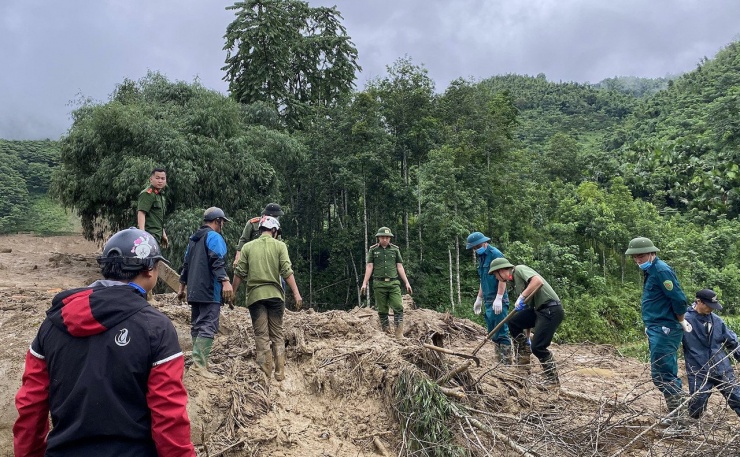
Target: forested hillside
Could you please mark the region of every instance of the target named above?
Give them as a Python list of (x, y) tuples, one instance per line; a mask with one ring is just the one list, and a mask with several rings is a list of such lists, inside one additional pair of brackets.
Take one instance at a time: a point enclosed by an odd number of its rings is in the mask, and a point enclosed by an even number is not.
[(48, 140), (42, 141), (10, 141), (0, 139), (0, 212), (0, 234), (18, 231), (34, 231), (39, 233), (52, 232), (63, 232), (73, 229), (69, 219), (59, 206), (51, 202), (47, 196), (50, 186), (53, 169), (58, 166), (60, 159), (60, 148), (58, 142)]
[[(328, 18), (319, 40), (291, 33), (280, 52), (286, 67), (300, 61), (302, 78), (294, 80), (279, 67), (245, 78), (237, 69), (257, 65), (259, 56), (233, 44), (244, 38), (259, 43), (261, 34), (269, 34), (271, 19), (240, 14), (228, 30), (230, 84), (239, 90), (227, 97), (195, 83), (173, 82), (154, 71), (138, 81), (124, 80), (106, 103), (80, 105), (68, 135), (60, 141), (61, 163), (54, 171), (53, 195), (81, 216), (85, 237), (101, 240), (108, 232), (134, 224), (136, 196), (154, 165), (168, 170), (167, 231), (173, 243), (166, 254), (178, 264), (190, 233), (197, 228), (203, 208), (220, 205), (235, 222), (225, 229), (231, 257), (244, 222), (272, 200), (284, 206), (283, 229), (306, 301), (318, 309), (350, 308), (363, 302), (359, 292), (366, 251), (378, 226), (389, 226), (397, 237), (419, 306), (470, 316), (477, 285), (473, 252), (465, 250), (465, 237), (475, 229), (488, 235), (512, 262), (531, 265), (552, 284), (565, 303), (568, 317), (557, 335), (563, 341), (627, 342), (637, 340), (642, 328), (639, 314), (640, 274), (623, 252), (634, 236), (650, 236), (677, 273), (689, 296), (702, 287), (714, 288), (725, 303), (740, 304), (739, 144), (740, 140), (740, 44), (733, 43), (686, 75), (669, 80), (615, 78), (596, 85), (548, 82), (544, 76), (499, 75), (480, 81), (456, 80), (446, 88), (437, 88), (424, 69), (407, 57), (391, 64), (386, 74), (357, 91), (351, 76), (357, 53), (330, 8), (322, 16), (310, 9), (302, 12), (311, 21)], [(13, 178), (2, 181), (16, 199), (25, 199), (22, 182), (37, 182), (3, 160)], [(298, 60), (308, 46), (314, 55), (342, 62), (342, 71), (322, 72), (331, 62)], [(325, 33), (335, 33), (339, 41), (328, 39)]]

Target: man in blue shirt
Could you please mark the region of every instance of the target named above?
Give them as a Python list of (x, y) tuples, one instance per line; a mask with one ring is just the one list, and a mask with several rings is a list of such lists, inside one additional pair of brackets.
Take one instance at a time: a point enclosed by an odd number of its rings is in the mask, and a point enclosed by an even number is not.
[[(493, 275), (488, 275), (491, 262), (495, 259), (504, 257), (501, 251), (489, 244), (490, 238), (479, 232), (473, 232), (467, 237), (466, 250), (474, 249), (477, 255), (478, 261), (477, 269), (480, 281), (479, 288), (474, 306), (474, 314), (480, 314), (482, 303), (485, 308), (485, 316), (488, 332), (501, 322), (508, 313), (509, 300), (505, 282), (501, 282)], [(508, 326), (507, 323), (492, 336), (492, 340), (496, 345), (500, 362), (507, 365), (511, 365), (511, 343)]]
[(224, 303), (230, 303), (233, 299), (233, 289), (226, 271), (225, 259), (227, 248), (225, 241), (221, 234), (225, 222), (230, 221), (219, 207), (210, 207), (205, 211), (203, 225), (190, 237), (180, 277), (180, 288), (177, 297), (183, 300), (187, 285), (187, 300), (191, 307), (191, 335), (193, 339), (193, 368), (206, 377), (214, 377), (207, 370), (207, 364), (214, 338), (219, 326), (220, 306)]
[(740, 362), (739, 346), (737, 335), (728, 328), (720, 317), (712, 313), (713, 310), (722, 310), (722, 305), (717, 299), (717, 295), (712, 289), (703, 289), (696, 293), (696, 300), (684, 317), (691, 325), (694, 331), (683, 334), (683, 344), (686, 370), (691, 398), (689, 405), (689, 413), (692, 418), (699, 419), (704, 413), (713, 387), (717, 388), (727, 401), (728, 405), (740, 416), (740, 391), (729, 359), (730, 355)]
[(671, 416), (676, 419), (677, 425), (681, 425), (687, 414), (685, 403), (686, 396), (682, 389), (681, 381), (678, 375), (678, 363), (677, 352), (685, 332), (691, 332), (691, 325), (684, 318), (687, 308), (687, 299), (673, 270), (664, 262), (657, 257), (658, 249), (649, 238), (638, 237), (631, 240), (625, 254), (630, 255), (644, 274), (644, 282), (641, 303), (642, 318), (645, 326), (645, 332), (648, 337), (651, 367), (651, 376), (654, 384), (664, 396), (669, 410), (674, 412)]

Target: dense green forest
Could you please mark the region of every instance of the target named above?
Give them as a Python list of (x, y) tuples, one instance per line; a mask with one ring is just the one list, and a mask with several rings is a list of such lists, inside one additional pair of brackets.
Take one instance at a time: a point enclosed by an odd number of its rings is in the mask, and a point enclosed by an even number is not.
[[(13, 230), (28, 196), (48, 185), (48, 170), (53, 168), (52, 195), (81, 216), (84, 236), (101, 241), (109, 231), (133, 225), (136, 199), (154, 165), (168, 169), (168, 255), (178, 267), (189, 235), (197, 228), (204, 208), (217, 205), (235, 221), (225, 229), (231, 258), (243, 224), (271, 201), (279, 202), (287, 212), (281, 221), (304, 299), (318, 309), (349, 308), (363, 303), (359, 293), (366, 251), (378, 226), (390, 226), (403, 254), (418, 305), (471, 318), (477, 283), (474, 254), (464, 249), (466, 235), (475, 230), (485, 232), (512, 262), (528, 264), (542, 274), (562, 297), (567, 315), (557, 337), (561, 341), (632, 342), (642, 334), (639, 306), (641, 276), (631, 260), (622, 255), (631, 237), (652, 237), (664, 259), (675, 269), (690, 300), (698, 288), (713, 287), (732, 314), (740, 302), (740, 115), (740, 42), (731, 44), (687, 74), (670, 79), (612, 78), (595, 85), (548, 82), (545, 76), (502, 75), (479, 81), (459, 79), (440, 91), (422, 67), (406, 57), (391, 64), (386, 73), (357, 91), (353, 81), (356, 53), (334, 8), (300, 11), (298, 32), (286, 35), (278, 52), (283, 64), (244, 78), (238, 68), (254, 68), (259, 58), (236, 45), (242, 39), (256, 43), (282, 15), (237, 14), (227, 33), (227, 72), (232, 92), (229, 97), (195, 83), (173, 82), (153, 71), (138, 81), (124, 80), (105, 103), (86, 103), (74, 110), (70, 132), (58, 143), (3, 142), (3, 179), (4, 231)], [(45, 163), (25, 150), (32, 148), (50, 153)], [(299, 82), (285, 70), (301, 63)], [(336, 61), (342, 71), (321, 72)], [(298, 57), (305, 54), (318, 57), (314, 63)], [(42, 162), (46, 180), (38, 180)]]

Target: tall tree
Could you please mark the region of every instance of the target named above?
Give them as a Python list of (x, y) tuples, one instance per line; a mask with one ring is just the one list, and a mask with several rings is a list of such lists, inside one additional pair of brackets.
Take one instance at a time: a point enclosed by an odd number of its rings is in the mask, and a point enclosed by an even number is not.
[(224, 48), (227, 52), (226, 65), (221, 69), (227, 72), (224, 80), (228, 82), (231, 96), (240, 103), (250, 104), (257, 101), (271, 102), (284, 116), (288, 126), (292, 128), (300, 127), (303, 117), (311, 106), (325, 106), (333, 103), (342, 95), (351, 92), (354, 86), (355, 72), (361, 69), (357, 63), (357, 51), (341, 22), (342, 17), (337, 9), (324, 7), (310, 8), (307, 2), (296, 0), (250, 0), (236, 3), (226, 9), (235, 11), (236, 19), (227, 27)]

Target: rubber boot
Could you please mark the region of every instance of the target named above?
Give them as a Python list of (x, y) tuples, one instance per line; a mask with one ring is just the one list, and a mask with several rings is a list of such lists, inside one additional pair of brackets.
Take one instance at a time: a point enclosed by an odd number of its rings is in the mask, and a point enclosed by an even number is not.
[(273, 355), (270, 349), (266, 350), (259, 350), (256, 354), (256, 361), (258, 365), (263, 372), (267, 377), (268, 381), (272, 375), (273, 367)]
[(554, 359), (551, 354), (545, 361), (541, 363), (543, 370), (544, 381), (546, 385), (557, 387), (561, 386), (560, 385), (559, 377), (557, 367)]
[(514, 340), (514, 345), (516, 352), (516, 360), (518, 367), (524, 371), (528, 374), (530, 373), (530, 366), (531, 348), (527, 342), (527, 337), (523, 334), (519, 334)]
[(216, 375), (208, 371), (208, 360), (211, 350), (213, 342), (213, 338), (196, 337), (193, 341), (193, 349), (192, 353), (193, 361), (191, 368), (193, 370), (202, 376), (208, 378), (216, 378)]
[(277, 348), (273, 345), (273, 354), (274, 358), (275, 366), (274, 376), (277, 381), (283, 381), (285, 378), (284, 366), (285, 364), (285, 348)]
[(386, 313), (378, 313), (381, 327), (381, 330), (385, 333), (390, 333), (390, 328), (388, 318), (388, 314)]
[(499, 358), (500, 363), (504, 365), (512, 365), (512, 346), (510, 345), (496, 343), (497, 351)]
[(683, 402), (687, 398), (682, 394), (672, 395), (664, 394), (669, 412), (671, 412), (670, 416), (661, 419), (660, 424), (669, 426), (662, 432), (667, 436), (678, 436), (686, 434), (690, 432), (690, 426), (693, 422), (688, 413), (688, 404)]
[(395, 339), (399, 339), (403, 338), (403, 332), (404, 328), (403, 319), (403, 313), (395, 313), (394, 315), (395, 331)]

